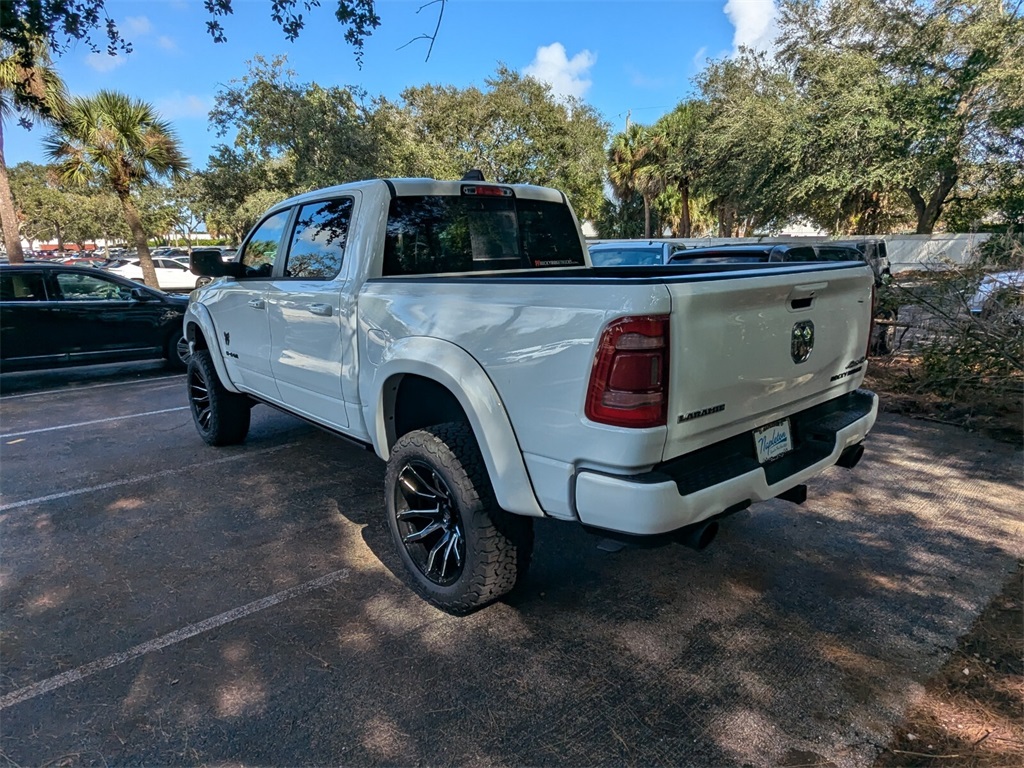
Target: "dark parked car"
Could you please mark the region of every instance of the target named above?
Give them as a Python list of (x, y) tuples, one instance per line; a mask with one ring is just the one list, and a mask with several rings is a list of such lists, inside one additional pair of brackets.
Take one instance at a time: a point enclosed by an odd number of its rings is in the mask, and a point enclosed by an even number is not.
[(187, 342), (183, 339), (182, 318), (188, 303), (187, 297), (172, 296), (94, 268), (39, 263), (0, 266), (0, 372), (164, 357), (172, 369), (185, 369), (189, 354)]
[(639, 240), (634, 239), (596, 242), (587, 245), (593, 266), (646, 266), (663, 265), (669, 262), (672, 256), (683, 250), (683, 246), (656, 240)]
[(819, 242), (807, 244), (787, 243), (734, 243), (688, 249), (674, 253), (668, 263), (676, 264), (778, 262), (863, 261), (871, 266), (878, 285), (891, 272), (884, 241), (878, 240), (863, 240), (865, 241)]

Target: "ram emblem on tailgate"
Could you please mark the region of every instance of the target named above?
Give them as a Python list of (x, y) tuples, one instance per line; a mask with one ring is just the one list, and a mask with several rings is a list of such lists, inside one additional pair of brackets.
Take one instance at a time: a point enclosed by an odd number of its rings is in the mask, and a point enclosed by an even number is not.
[(794, 362), (799, 364), (805, 362), (809, 357), (813, 349), (814, 341), (814, 326), (812, 321), (802, 321), (795, 324), (792, 331), (791, 348), (791, 356)]

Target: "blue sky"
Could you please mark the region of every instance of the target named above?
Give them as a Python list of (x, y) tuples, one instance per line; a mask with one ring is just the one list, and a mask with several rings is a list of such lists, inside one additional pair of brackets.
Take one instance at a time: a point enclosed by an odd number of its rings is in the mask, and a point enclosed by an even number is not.
[[(425, 61), (427, 42), (413, 39), (435, 28), (438, 4), (422, 7), (427, 0), (378, 0), (377, 9), (383, 23), (367, 41), (361, 70), (333, 14), (334, 0), (321, 0), (323, 6), (306, 13), (307, 27), (295, 42), (289, 43), (269, 15), (269, 0), (234, 0), (234, 14), (221, 20), (229, 41), (216, 45), (206, 32), (202, 0), (107, 0), (108, 11), (135, 49), (128, 57), (93, 54), (82, 44), (67, 52), (55, 62), (73, 95), (89, 95), (101, 89), (115, 89), (151, 102), (172, 124), (195, 168), (204, 167), (212, 145), (222, 142), (208, 128), (207, 116), (219, 88), (244, 75), (252, 56), (285, 54), (299, 82), (314, 81), (322, 85), (358, 85), (371, 94), (397, 99), (403, 88), (428, 83), (481, 87), (500, 63), (550, 83), (556, 93), (580, 96), (620, 131), (628, 113), (634, 122), (651, 123), (693, 92), (691, 80), (707, 59), (731, 55), (739, 44), (769, 47), (776, 10), (771, 0), (448, 0), (438, 38), (429, 61)], [(10, 122), (4, 125), (5, 153), (9, 167), (23, 161), (44, 162), (40, 142), (46, 131), (39, 126), (28, 132)]]

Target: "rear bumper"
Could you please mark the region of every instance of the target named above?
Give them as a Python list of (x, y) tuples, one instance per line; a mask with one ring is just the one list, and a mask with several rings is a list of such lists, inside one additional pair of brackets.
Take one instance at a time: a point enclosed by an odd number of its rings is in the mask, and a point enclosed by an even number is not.
[(745, 433), (662, 464), (650, 472), (631, 476), (618, 476), (585, 470), (578, 473), (575, 485), (576, 512), (585, 525), (633, 535), (654, 535), (669, 532), (714, 516), (742, 503), (768, 500), (806, 481), (836, 463), (845, 449), (862, 441), (873, 426), (877, 415), (878, 399), (871, 391), (859, 390), (790, 416), (794, 450), (784, 457), (764, 466), (757, 463), (752, 435)]

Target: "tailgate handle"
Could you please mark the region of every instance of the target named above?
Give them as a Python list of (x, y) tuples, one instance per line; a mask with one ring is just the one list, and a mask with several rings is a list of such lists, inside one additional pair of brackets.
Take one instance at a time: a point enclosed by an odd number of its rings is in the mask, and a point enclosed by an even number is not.
[(798, 311), (811, 308), (818, 293), (828, 287), (828, 281), (819, 283), (795, 286), (789, 295), (788, 302), (790, 311)]

